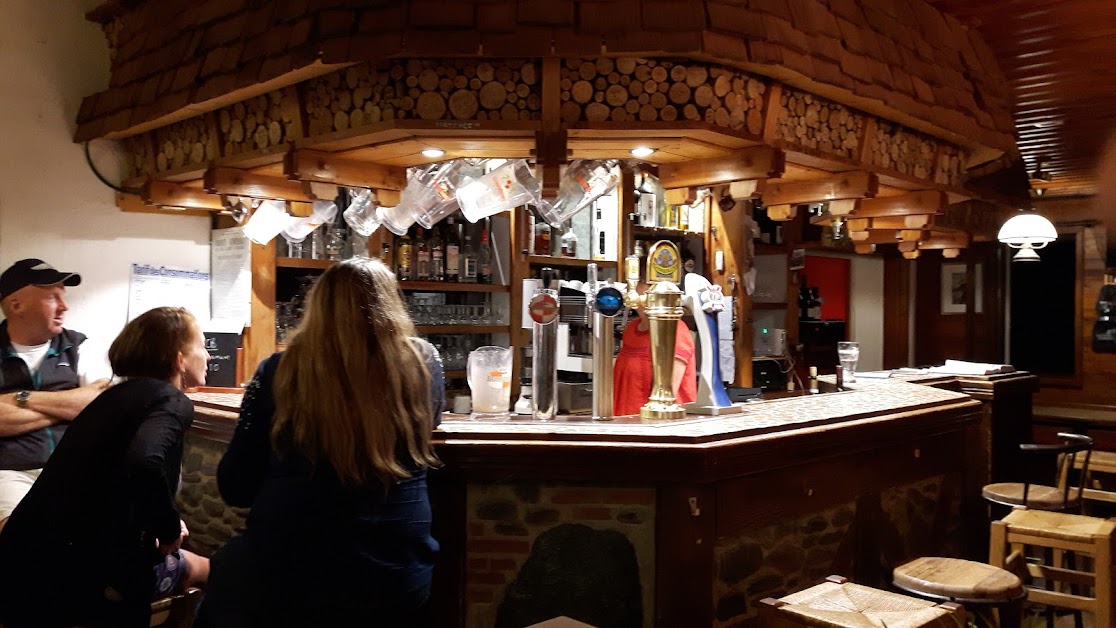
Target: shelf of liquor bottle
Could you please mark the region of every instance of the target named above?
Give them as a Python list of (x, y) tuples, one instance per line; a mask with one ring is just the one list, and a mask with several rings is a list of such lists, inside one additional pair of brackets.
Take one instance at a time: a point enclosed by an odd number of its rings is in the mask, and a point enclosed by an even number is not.
[(405, 291), (444, 292), (508, 292), (510, 287), (506, 285), (473, 283), (406, 280), (399, 282), (400, 288)]
[(324, 259), (296, 258), (284, 257), (277, 257), (275, 266), (283, 268), (321, 269), (325, 269), (335, 263), (334, 260)]
[(419, 334), (444, 334), (448, 335), (457, 334), (486, 334), (509, 333), (509, 326), (505, 325), (501, 326), (497, 325), (419, 325), (415, 327)]
[(789, 305), (785, 302), (759, 302), (753, 301), (752, 305), (753, 309), (786, 309)]
[(632, 225), (632, 236), (640, 239), (653, 238), (679, 240), (688, 236), (693, 237), (701, 237), (703, 233), (694, 232), (685, 230), (657, 227)]
[(573, 258), (553, 256), (528, 255), (527, 260), (529, 264), (539, 266), (555, 266), (578, 267), (585, 267), (591, 263), (595, 263), (599, 266), (616, 266), (618, 262), (609, 260), (597, 260)]

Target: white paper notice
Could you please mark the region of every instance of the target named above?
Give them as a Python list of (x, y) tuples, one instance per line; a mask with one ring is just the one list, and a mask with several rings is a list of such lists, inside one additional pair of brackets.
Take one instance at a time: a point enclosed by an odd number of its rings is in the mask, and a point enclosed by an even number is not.
[(223, 229), (214, 229), (211, 233), (211, 311), (213, 319), (229, 321), (230, 326), (240, 325), (247, 327), (250, 323), (251, 277), (251, 255), (250, 242), (240, 226)]
[(736, 362), (732, 324), (734, 303), (734, 298), (726, 296), (724, 300), (725, 309), (719, 313), (717, 317), (719, 348), (719, 355), (722, 379), (727, 382), (734, 382)]
[(201, 324), (205, 325), (210, 319), (210, 276), (207, 272), (183, 270), (139, 264), (133, 264), (129, 287), (128, 319), (132, 320), (150, 309), (163, 306), (187, 308)]

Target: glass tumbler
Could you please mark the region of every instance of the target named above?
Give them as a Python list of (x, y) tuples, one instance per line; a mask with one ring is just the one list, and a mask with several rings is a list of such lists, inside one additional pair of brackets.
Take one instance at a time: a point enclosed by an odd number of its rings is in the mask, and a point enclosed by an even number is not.
[(859, 346), (858, 342), (847, 341), (838, 343), (838, 356), (840, 364), (843, 370), (843, 378), (845, 383), (852, 383), (856, 382), (855, 373), (859, 356)]

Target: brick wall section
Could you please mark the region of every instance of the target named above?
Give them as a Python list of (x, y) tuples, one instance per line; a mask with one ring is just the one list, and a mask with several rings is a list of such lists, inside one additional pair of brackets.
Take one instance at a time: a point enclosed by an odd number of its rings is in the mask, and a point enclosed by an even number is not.
[(643, 591), (644, 626), (653, 626), (654, 549), (655, 495), (654, 489), (622, 486), (589, 486), (558, 484), (519, 483), (515, 484), (470, 484), (467, 489), (466, 591), (467, 625), (481, 627), (494, 625), (497, 609), (507, 586), (514, 581), (530, 552), (535, 539), (542, 533), (562, 523), (581, 523), (598, 530), (614, 530), (623, 533), (635, 548)]
[(1011, 148), (1010, 89), (988, 46), (977, 35), (922, 0), (509, 0), (274, 0), (146, 0), (130, 11), (99, 10), (92, 14), (105, 23), (114, 59), (109, 88), (85, 99), (78, 116), (78, 141), (118, 133), (193, 105), (199, 112), (215, 97), (310, 66), (318, 60), (328, 64), (378, 60), (398, 56), (507, 56), (526, 57), (616, 54), (699, 56), (789, 80), (812, 79), (840, 90), (850, 99), (865, 98), (995, 148)]
[[(817, 584), (831, 574), (851, 576), (856, 569), (858, 536), (865, 533), (857, 530), (856, 503), (850, 502), (729, 537), (718, 538), (714, 551), (716, 578), (714, 585), (714, 627), (755, 625), (757, 602), (766, 597), (778, 598)], [(879, 497), (884, 521), (877, 522), (881, 560), (896, 565), (919, 556), (960, 556), (961, 529), (959, 475), (934, 477), (885, 490)], [(864, 583), (879, 587), (881, 583)]]

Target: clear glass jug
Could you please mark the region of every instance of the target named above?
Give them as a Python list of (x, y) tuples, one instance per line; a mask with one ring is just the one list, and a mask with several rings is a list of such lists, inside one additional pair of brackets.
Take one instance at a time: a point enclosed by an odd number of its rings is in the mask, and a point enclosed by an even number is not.
[(508, 415), (510, 402), (512, 364), (512, 353), (510, 348), (494, 346), (482, 346), (469, 353), (467, 364), (467, 380), (472, 393), (473, 416), (486, 415)]

